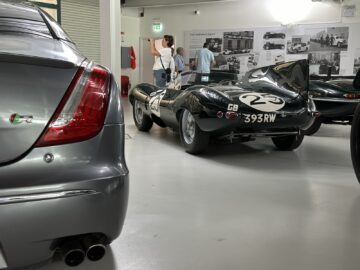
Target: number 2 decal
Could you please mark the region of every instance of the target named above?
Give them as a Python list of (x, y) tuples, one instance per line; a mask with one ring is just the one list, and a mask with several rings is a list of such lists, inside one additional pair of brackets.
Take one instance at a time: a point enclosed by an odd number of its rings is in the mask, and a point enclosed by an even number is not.
[(266, 112), (272, 112), (280, 110), (285, 106), (285, 101), (281, 98), (277, 96), (271, 94), (263, 93), (247, 93), (240, 95), (239, 100), (243, 103), (259, 111)]
[(152, 95), (152, 97), (149, 102), (151, 112), (155, 115), (159, 117), (160, 117), (160, 104), (162, 100), (166, 93), (166, 90), (160, 90), (156, 92), (155, 91)]
[(266, 104), (266, 102), (260, 101), (262, 99), (258, 96), (253, 95), (249, 95), (246, 97), (251, 97), (251, 96), (255, 98), (255, 99), (250, 102), (251, 105), (257, 105)]

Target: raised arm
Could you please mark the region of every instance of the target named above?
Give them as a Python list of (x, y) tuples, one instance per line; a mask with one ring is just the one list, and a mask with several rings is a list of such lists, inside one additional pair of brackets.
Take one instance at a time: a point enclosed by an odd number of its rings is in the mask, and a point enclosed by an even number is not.
[(161, 56), (161, 55), (158, 50), (157, 50), (155, 46), (155, 42), (153, 38), (151, 38), (150, 41), (150, 46), (151, 54), (154, 56)]

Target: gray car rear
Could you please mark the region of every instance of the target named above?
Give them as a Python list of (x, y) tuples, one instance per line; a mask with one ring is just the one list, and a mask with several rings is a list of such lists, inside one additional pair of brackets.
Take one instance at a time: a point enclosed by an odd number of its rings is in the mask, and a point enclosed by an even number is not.
[(71, 85), (82, 67), (94, 65), (77, 51), (75, 46), (58, 25), (39, 10), (28, 4), (18, 4), (0, 1), (0, 165), (0, 268), (17, 268), (51, 258), (68, 240), (82, 240), (89, 236), (101, 236), (104, 244), (108, 244), (120, 234), (127, 207), (128, 187), (128, 171), (124, 157), (124, 126), (118, 86), (110, 73), (109, 100), (105, 119), (100, 131), (90, 138), (74, 142), (39, 147), (39, 142), (67, 94)]

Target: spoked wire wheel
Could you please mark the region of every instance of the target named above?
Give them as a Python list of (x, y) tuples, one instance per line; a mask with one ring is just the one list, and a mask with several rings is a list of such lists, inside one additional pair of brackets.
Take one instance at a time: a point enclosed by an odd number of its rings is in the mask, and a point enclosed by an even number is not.
[(179, 120), (180, 122), (180, 132), (181, 140), (186, 152), (193, 154), (199, 154), (204, 151), (207, 147), (209, 143), (210, 137), (209, 133), (202, 131), (197, 124), (193, 115), (188, 110), (184, 110), (181, 115)]
[(152, 128), (153, 124), (153, 122), (151, 118), (147, 115), (145, 113), (143, 110), (142, 103), (137, 100), (134, 101), (133, 110), (133, 116), (136, 127), (137, 125), (138, 130), (146, 132), (150, 130)]
[(136, 100), (135, 102), (134, 109), (135, 110), (134, 113), (135, 120), (137, 123), (141, 123), (143, 122), (144, 114), (143, 110), (142, 110), (140, 102)]
[(195, 136), (195, 132), (196, 123), (194, 118), (191, 113), (187, 110), (185, 110), (182, 119), (182, 123), (181, 128), (182, 126), (182, 132), (184, 139), (187, 144), (192, 144), (194, 140)]

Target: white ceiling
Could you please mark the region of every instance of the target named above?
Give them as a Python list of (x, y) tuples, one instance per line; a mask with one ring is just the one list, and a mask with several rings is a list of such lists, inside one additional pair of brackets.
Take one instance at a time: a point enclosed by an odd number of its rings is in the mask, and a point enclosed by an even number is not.
[[(222, 2), (240, 1), (244, 1), (245, 2), (250, 0), (123, 0), (121, 1), (125, 1), (125, 3), (124, 7), (134, 8), (149, 7), (170, 6), (182, 5), (193, 4), (198, 4)], [(318, 2), (324, 2), (336, 4), (344, 3), (345, 4), (356, 4), (360, 5), (360, 0), (313, 0), (311, 1)]]
[(152, 7), (161, 6), (182, 5), (189, 4), (204, 3), (225, 2), (232, 1), (237, 1), (235, 0), (125, 0), (125, 7)]

